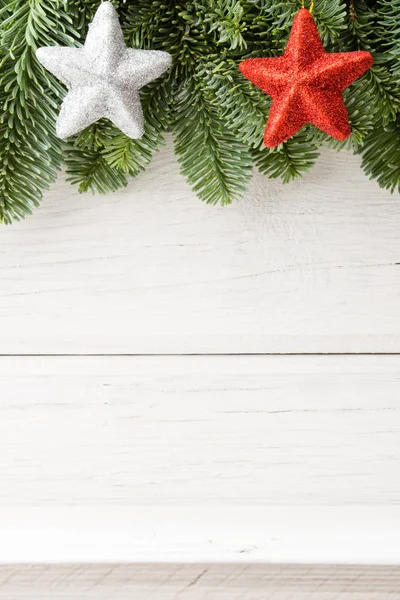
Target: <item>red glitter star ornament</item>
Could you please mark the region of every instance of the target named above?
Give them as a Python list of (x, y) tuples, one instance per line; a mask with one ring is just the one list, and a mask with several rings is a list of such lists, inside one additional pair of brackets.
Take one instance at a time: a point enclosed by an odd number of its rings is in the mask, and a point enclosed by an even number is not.
[(347, 138), (351, 133), (347, 110), (342, 95), (343, 90), (366, 72), (373, 64), (372, 55), (368, 52), (360, 51), (330, 54), (325, 52), (318, 30), (311, 14), (307, 9), (303, 8), (296, 14), (288, 43), (283, 56), (271, 58), (257, 58), (244, 60), (239, 67), (244, 76), (274, 99), (265, 131), (264, 142), (267, 147), (272, 148), (285, 141), (299, 131), (304, 125), (311, 123), (331, 136), (341, 141)]

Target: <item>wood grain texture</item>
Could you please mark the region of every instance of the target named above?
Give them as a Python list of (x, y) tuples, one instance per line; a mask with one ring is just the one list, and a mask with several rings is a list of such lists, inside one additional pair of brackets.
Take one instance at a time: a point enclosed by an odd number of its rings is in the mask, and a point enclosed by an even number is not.
[(0, 358), (0, 383), (2, 394), (0, 409), (0, 505), (70, 505), (82, 507), (98, 504), (117, 507), (125, 505), (267, 505), (398, 504), (400, 495), (399, 461), (400, 457), (400, 357), (142, 357)]
[(90, 565), (40, 565), (30, 566), (12, 565), (0, 567), (0, 600), (7, 600), (101, 600), (131, 600), (136, 597), (145, 600), (348, 600), (400, 600), (400, 576), (398, 567), (348, 566), (250, 565), (167, 564), (127, 565)]
[(46, 196), (42, 208), (24, 222), (2, 230), (0, 238), (0, 354), (58, 353), (173, 353), (400, 352), (400, 200), (368, 181), (359, 168), (359, 158), (344, 153), (324, 152), (315, 169), (302, 180), (287, 186), (256, 176), (245, 200), (225, 209), (206, 206), (196, 199), (181, 176), (169, 139), (168, 146), (158, 154), (147, 172), (117, 194), (104, 197), (80, 196), (62, 179)]

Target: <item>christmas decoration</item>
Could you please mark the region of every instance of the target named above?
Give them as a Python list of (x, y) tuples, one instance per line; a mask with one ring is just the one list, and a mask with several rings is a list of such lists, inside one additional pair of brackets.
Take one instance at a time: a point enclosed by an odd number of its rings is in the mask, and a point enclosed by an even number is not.
[[(139, 90), (136, 84), (130, 102), (139, 94), (144, 116), (144, 136), (134, 140), (119, 129), (123, 115), (113, 103), (107, 104), (108, 115), (65, 141), (56, 136), (55, 126), (67, 89), (36, 58), (37, 48), (60, 46), (82, 53), (89, 26), (101, 4), (99, 0), (0, 0), (0, 221), (5, 224), (24, 218), (39, 205), (44, 190), (52, 185), (60, 169), (64, 169), (69, 180), (81, 191), (105, 193), (117, 190), (143, 170), (163, 142), (166, 131), (171, 131), (182, 173), (201, 200), (213, 204), (228, 204), (243, 194), (251, 178), (254, 164), (263, 174), (289, 182), (312, 168), (322, 144), (337, 150), (344, 148), (361, 154), (364, 172), (392, 191), (400, 187), (400, 0), (316, 0), (313, 15), (324, 47), (328, 53), (370, 52), (376, 61), (371, 69), (343, 92), (351, 129), (351, 136), (345, 141), (335, 140), (312, 125), (307, 125), (287, 141), (272, 149), (264, 148), (263, 134), (269, 113), (269, 98), (239, 71), (238, 64), (249, 59), (281, 57), (287, 45), (293, 21), (301, 6), (301, 0), (191, 0), (187, 2), (170, 2), (159, 0), (112, 1), (122, 28), (126, 48), (131, 50), (162, 51), (172, 55), (172, 65), (165, 73)], [(84, 66), (91, 86), (100, 61)], [(72, 93), (85, 81), (83, 77), (73, 81), (66, 77)], [(89, 104), (76, 107), (91, 119), (96, 117)], [(104, 87), (112, 93), (115, 81), (114, 77), (103, 79)], [(313, 100), (313, 109), (322, 106), (319, 97)], [(69, 124), (79, 124), (72, 115)]]
[(267, 147), (272, 148), (284, 142), (300, 130), (304, 125), (311, 123), (329, 135), (341, 141), (349, 137), (351, 133), (347, 110), (342, 97), (342, 92), (369, 69), (373, 63), (372, 55), (368, 52), (362, 51), (330, 54), (326, 53), (311, 13), (303, 7), (295, 17), (287, 46), (283, 57), (265, 58), (251, 58), (242, 62), (239, 67), (244, 76), (273, 98), (272, 104), (263, 142)]
[(82, 48), (55, 47), (42, 47), (37, 50), (36, 55), (41, 63), (68, 87), (69, 91), (64, 100), (56, 126), (57, 135), (62, 138), (66, 138), (79, 132), (104, 117), (108, 118), (126, 135), (131, 138), (140, 138), (144, 132), (144, 120), (138, 90), (158, 77), (171, 66), (172, 58), (166, 51), (129, 49), (125, 46), (122, 32), (115, 9), (110, 2), (103, 2), (99, 7), (92, 22), (89, 26), (89, 32)]

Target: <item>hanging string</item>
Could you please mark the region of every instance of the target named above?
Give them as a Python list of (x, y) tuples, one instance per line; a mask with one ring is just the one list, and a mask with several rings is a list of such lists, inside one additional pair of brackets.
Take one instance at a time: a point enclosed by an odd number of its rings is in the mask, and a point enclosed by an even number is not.
[[(314, 8), (315, 0), (311, 0), (310, 6), (309, 8), (309, 12), (312, 14)], [(302, 0), (302, 8), (305, 8), (305, 0)]]

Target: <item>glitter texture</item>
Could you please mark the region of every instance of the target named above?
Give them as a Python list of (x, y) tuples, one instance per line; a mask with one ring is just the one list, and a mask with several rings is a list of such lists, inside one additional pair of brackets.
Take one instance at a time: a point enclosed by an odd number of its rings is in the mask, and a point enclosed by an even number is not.
[(58, 47), (45, 47), (37, 49), (37, 57), (41, 64), (65, 84), (69, 90), (63, 102), (56, 126), (57, 135), (63, 139), (77, 133), (101, 118), (108, 118), (124, 133), (131, 138), (140, 138), (144, 132), (144, 120), (139, 95), (139, 89), (159, 76), (168, 69), (172, 61), (171, 56), (167, 52), (127, 48), (124, 43), (123, 36), (116, 11), (110, 2), (103, 2), (99, 7), (92, 22), (84, 45), (80, 48)]
[(291, 137), (310, 122), (329, 135), (341, 141), (350, 136), (351, 130), (348, 120), (348, 113), (342, 97), (342, 91), (366, 72), (373, 64), (372, 54), (362, 51), (326, 54), (313, 18), (307, 9), (301, 9), (295, 17), (289, 40), (283, 56), (274, 58), (259, 58), (244, 60), (239, 67), (244, 76), (274, 99), (265, 131), (264, 142), (267, 147), (273, 148)]

